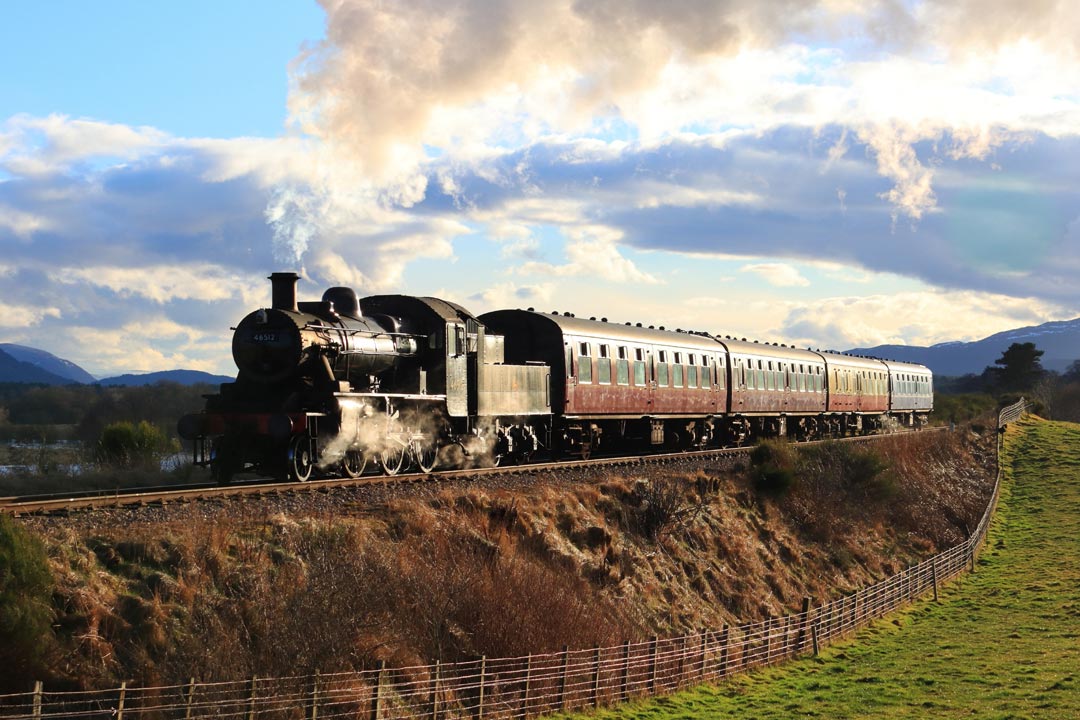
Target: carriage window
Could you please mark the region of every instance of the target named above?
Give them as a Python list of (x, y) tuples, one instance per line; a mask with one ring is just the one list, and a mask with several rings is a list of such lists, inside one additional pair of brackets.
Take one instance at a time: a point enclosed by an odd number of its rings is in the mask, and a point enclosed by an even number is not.
[(611, 361), (608, 357), (603, 357), (597, 361), (597, 379), (600, 384), (610, 384), (611, 380)]
[(616, 362), (616, 374), (617, 384), (622, 385), (629, 385), (629, 372), (628, 351), (624, 345), (617, 348), (618, 358)]
[(646, 374), (645, 351), (641, 348), (636, 348), (634, 352), (635, 357), (634, 364), (634, 382), (635, 386), (646, 386)]
[(703, 388), (711, 388), (712, 384), (712, 379), (709, 366), (708, 368), (708, 359), (703, 357), (702, 360), (703, 365), (701, 366), (699, 371), (700, 385)]
[(676, 352), (676, 363), (672, 367), (672, 372), (673, 386), (680, 388), (684, 387), (683, 378), (683, 365), (678, 364), (679, 354)]
[[(694, 388), (698, 387), (698, 368), (694, 365), (689, 365), (687, 368), (687, 387)], [(691, 355), (691, 360), (693, 360), (693, 356)]]
[(767, 386), (767, 390), (776, 390), (776, 381), (775, 374), (773, 370), (773, 365), (772, 361), (768, 361), (768, 371), (766, 376)]
[(669, 387), (669, 365), (665, 360), (666, 354), (662, 351), (659, 353), (661, 361), (657, 364), (656, 371), (656, 380), (659, 387)]
[(592, 382), (592, 360), (590, 354), (590, 348), (588, 343), (579, 343), (578, 371), (578, 382), (587, 384)]

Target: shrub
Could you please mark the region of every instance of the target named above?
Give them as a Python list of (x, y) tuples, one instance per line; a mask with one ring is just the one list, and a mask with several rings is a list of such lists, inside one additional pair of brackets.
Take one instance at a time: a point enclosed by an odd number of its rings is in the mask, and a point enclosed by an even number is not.
[(687, 483), (676, 477), (657, 477), (647, 482), (639, 482), (634, 489), (634, 501), (637, 508), (636, 517), (638, 529), (645, 538), (655, 541), (665, 537), (678, 527), (691, 521), (703, 512), (707, 503), (702, 496), (695, 497), (688, 493)]
[(41, 679), (46, 666), (44, 661), (52, 644), (51, 622), (53, 617), (51, 602), (53, 582), (43, 544), (6, 514), (0, 513), (0, 664), (5, 670), (0, 676), (0, 692), (25, 691), (32, 680)]
[(147, 469), (159, 469), (161, 461), (168, 454), (178, 451), (179, 447), (175, 440), (168, 437), (157, 427), (146, 421), (142, 421), (137, 424), (125, 421), (110, 424), (104, 428), (98, 441), (96, 455), (99, 463), (115, 468), (130, 469), (134, 468)]
[(795, 486), (796, 478), (797, 455), (795, 449), (786, 441), (775, 439), (761, 441), (750, 454), (751, 470), (757, 489), (764, 493), (774, 495), (784, 495)]

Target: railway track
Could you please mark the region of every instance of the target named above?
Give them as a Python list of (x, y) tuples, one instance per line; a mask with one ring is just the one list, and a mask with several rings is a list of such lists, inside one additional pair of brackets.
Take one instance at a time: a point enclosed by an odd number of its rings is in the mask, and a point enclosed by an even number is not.
[[(257, 479), (236, 482), (223, 486), (207, 483), (139, 488), (128, 490), (87, 491), (49, 495), (0, 497), (0, 511), (15, 516), (62, 514), (98, 509), (194, 502), (232, 497), (323, 492), (332, 492), (335, 488), (371, 485), (393, 485), (466, 479), (475, 480), (519, 474), (528, 474), (614, 467), (644, 467), (694, 459), (704, 460), (750, 453), (753, 446), (616, 457), (595, 457), (591, 459), (440, 471), (433, 473), (404, 473), (396, 475), (367, 475), (356, 478), (336, 478), (316, 479), (305, 482), (269, 482)], [(870, 435), (838, 439), (842, 442), (872, 442), (890, 435)], [(944, 427), (931, 427), (919, 432), (948, 430)], [(815, 440), (798, 444), (815, 445), (829, 440)]]

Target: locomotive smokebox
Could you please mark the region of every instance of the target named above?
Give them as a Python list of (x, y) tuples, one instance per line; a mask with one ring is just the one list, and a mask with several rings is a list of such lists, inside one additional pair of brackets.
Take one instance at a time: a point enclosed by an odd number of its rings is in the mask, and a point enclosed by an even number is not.
[(274, 272), (269, 278), (272, 284), (272, 308), (293, 312), (298, 312), (296, 286), (300, 276), (293, 272)]

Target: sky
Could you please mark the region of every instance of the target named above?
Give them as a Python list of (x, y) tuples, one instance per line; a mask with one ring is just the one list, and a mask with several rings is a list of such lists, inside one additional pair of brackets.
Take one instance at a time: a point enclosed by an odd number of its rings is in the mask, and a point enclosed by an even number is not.
[(362, 295), (398, 293), (444, 297), (479, 313), (505, 307), (530, 307), (821, 348), (971, 341), (1002, 330), (1080, 316), (1080, 4), (1066, 0), (410, 0), (167, 2), (43, 0), (4, 3), (0, 35), (0, 301), (0, 340), (46, 349), (100, 376), (181, 368), (233, 374), (229, 331), (246, 313), (269, 304), (271, 271), (299, 271), (301, 299), (318, 299), (328, 286), (349, 285)]

